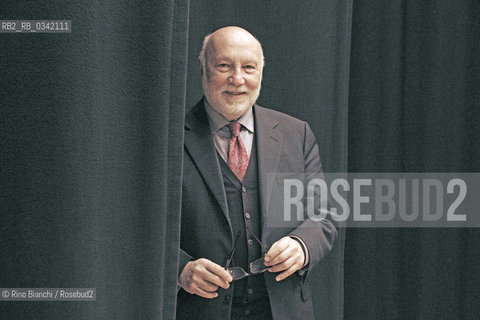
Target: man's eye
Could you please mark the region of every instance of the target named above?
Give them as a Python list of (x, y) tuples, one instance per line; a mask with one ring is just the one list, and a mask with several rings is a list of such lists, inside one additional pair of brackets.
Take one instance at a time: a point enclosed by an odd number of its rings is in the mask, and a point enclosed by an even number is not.
[(219, 69), (221, 71), (227, 71), (229, 69), (229, 65), (227, 64), (219, 64), (217, 65), (217, 69)]
[(252, 65), (247, 65), (243, 67), (246, 69), (254, 69), (256, 68)]

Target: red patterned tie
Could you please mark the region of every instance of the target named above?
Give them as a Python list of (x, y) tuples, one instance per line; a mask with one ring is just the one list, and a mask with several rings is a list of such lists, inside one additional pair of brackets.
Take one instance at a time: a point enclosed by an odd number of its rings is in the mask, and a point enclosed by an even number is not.
[(248, 165), (249, 160), (247, 152), (242, 140), (239, 135), (240, 133), (241, 123), (235, 122), (228, 125), (231, 133), (231, 137), (229, 145), (228, 163), (229, 167), (236, 176), (242, 182), (246, 172)]

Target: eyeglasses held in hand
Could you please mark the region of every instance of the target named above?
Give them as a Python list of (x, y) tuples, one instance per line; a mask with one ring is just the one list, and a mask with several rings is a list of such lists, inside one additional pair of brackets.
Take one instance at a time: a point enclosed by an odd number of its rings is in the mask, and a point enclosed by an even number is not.
[[(233, 258), (233, 254), (234, 254), (237, 242), (240, 236), (240, 231), (238, 231), (235, 239), (233, 245), (232, 249), (228, 258), (226, 262), (225, 269), (229, 272), (232, 277), (234, 281), (242, 279), (249, 276), (259, 274), (266, 271), (270, 268), (264, 264), (264, 256), (254, 261), (250, 262), (249, 267), (249, 272), (246, 272), (243, 268), (239, 267), (229, 267), (231, 262)], [(257, 242), (262, 246), (262, 250), (265, 255), (266, 251), (263, 248), (261, 241), (252, 233), (251, 233)]]

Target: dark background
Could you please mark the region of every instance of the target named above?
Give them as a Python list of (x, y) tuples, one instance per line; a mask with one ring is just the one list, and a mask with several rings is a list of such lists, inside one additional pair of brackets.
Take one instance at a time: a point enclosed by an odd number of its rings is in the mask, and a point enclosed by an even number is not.
[[(480, 65), (478, 57), (480, 52), (480, 1), (353, 1), (351, 64), (349, 79), (348, 166), (350, 172), (478, 172), (480, 168), (479, 122), (480, 118)], [(480, 269), (479, 258), (480, 233), (478, 229), (408, 229), (363, 230), (347, 229), (345, 257), (345, 319), (479, 319), (480, 306), (476, 300), (480, 293)]]
[[(224, 25), (239, 25), (251, 31), (262, 43), (266, 59), (260, 104), (307, 120), (317, 136), (325, 172), (479, 172), (479, 150), (480, 1), (430, 1), (309, 0), (296, 3), (285, 1), (136, 1), (23, 1), (0, 2), (0, 19), (72, 19), (72, 34), (0, 34), (0, 256), (0, 287), (97, 287), (97, 302), (0, 302), (0, 319), (173, 319), (175, 306), (182, 148), (184, 114), (201, 96), (200, 78), (195, 67), (203, 36)], [(343, 229), (334, 251), (314, 272), (316, 319), (479, 319), (480, 312), (477, 298), (480, 294), (480, 233), (475, 229)]]

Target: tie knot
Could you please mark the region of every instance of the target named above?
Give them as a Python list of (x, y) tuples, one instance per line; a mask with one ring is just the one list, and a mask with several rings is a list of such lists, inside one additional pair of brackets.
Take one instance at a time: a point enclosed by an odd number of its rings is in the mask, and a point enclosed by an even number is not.
[(240, 132), (241, 126), (241, 124), (237, 122), (233, 122), (228, 125), (232, 138), (233, 137), (238, 137)]

